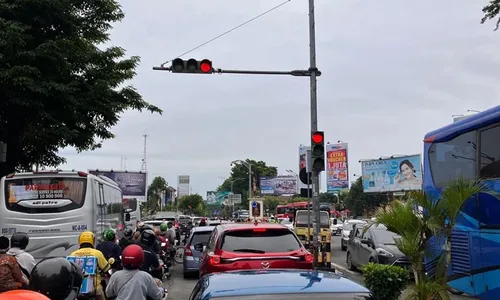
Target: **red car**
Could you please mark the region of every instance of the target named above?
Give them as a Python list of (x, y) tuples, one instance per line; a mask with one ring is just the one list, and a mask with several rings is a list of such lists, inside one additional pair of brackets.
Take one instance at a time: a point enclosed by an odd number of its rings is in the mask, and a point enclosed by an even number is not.
[(200, 258), (200, 276), (211, 273), (247, 269), (304, 269), (308, 270), (312, 269), (313, 257), (311, 253), (305, 249), (295, 234), (286, 227), (282, 225), (270, 223), (238, 223), (234, 224), (223, 224), (216, 227), (213, 231), (207, 245)]

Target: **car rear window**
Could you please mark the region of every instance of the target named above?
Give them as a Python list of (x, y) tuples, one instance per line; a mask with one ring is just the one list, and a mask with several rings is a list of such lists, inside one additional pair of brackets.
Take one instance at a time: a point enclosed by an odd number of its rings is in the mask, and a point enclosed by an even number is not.
[(209, 238), (212, 233), (211, 231), (207, 231), (205, 232), (195, 232), (194, 231), (193, 236), (190, 242), (191, 245), (196, 245), (202, 243), (203, 245), (207, 245)]
[(283, 229), (268, 229), (264, 231), (244, 230), (229, 231), (224, 234), (221, 246), (222, 250), (231, 252), (252, 253), (290, 252), (301, 248), (301, 245), (293, 233), (285, 228)]

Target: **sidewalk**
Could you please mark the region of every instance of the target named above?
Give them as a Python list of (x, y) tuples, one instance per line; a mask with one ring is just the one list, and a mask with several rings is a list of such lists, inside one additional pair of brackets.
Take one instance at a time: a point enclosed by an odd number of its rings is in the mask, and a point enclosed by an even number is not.
[[(334, 263), (332, 263), (332, 268), (336, 271), (340, 273), (347, 278), (348, 278), (364, 286), (365, 285), (363, 277), (361, 273), (357, 272), (351, 271), (344, 267)], [(472, 296), (466, 295), (454, 295), (450, 293), (450, 299), (453, 300), (474, 300), (479, 299)], [(404, 300), (406, 296), (410, 293), (410, 288), (407, 288), (403, 293), (400, 300)]]

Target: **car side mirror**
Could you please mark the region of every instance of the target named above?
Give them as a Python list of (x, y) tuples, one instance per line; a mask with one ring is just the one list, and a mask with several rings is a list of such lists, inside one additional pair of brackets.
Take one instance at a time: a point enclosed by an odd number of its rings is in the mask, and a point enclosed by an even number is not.
[(371, 244), (370, 240), (366, 239), (361, 239), (361, 244), (370, 245)]
[(130, 221), (131, 217), (130, 213), (126, 213), (125, 216), (125, 221), (128, 221), (126, 222)]
[(338, 220), (336, 219), (334, 219), (333, 222), (334, 225), (337, 225), (338, 224)]

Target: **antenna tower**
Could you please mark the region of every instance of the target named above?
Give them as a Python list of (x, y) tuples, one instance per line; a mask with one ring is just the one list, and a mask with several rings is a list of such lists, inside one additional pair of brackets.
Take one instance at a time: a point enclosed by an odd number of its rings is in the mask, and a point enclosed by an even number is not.
[(146, 172), (147, 170), (147, 141), (148, 135), (146, 132), (143, 136), (144, 140), (143, 154), (142, 163), (141, 171)]

